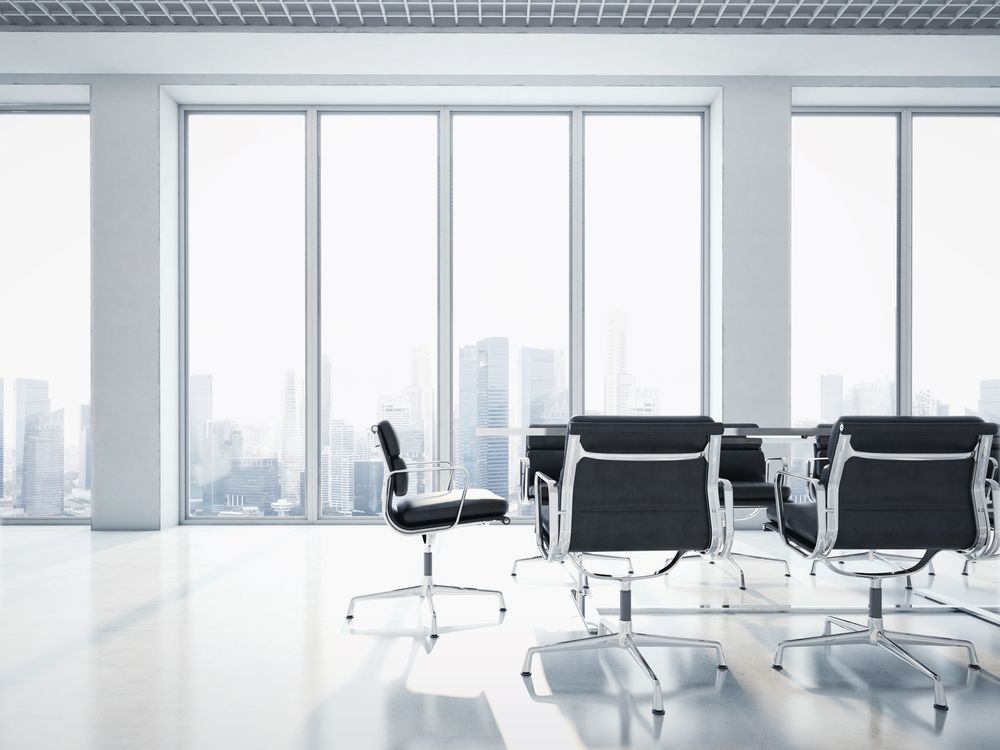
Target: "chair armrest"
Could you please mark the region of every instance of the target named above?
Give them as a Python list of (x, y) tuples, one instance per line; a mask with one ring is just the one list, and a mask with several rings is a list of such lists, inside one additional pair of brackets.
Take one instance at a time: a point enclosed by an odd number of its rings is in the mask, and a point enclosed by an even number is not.
[[(562, 512), (558, 482), (541, 471), (537, 471), (534, 476), (536, 545), (545, 559), (549, 559), (548, 551), (552, 548), (551, 541), (557, 537), (561, 526), (561, 516)], [(541, 510), (543, 502), (550, 506), (549, 522), (549, 544), (545, 544), (542, 538), (541, 525)], [(544, 501), (541, 489), (543, 483), (546, 488)], [(550, 502), (554, 493), (555, 503)]]
[(527, 485), (527, 479), (530, 468), (530, 461), (526, 456), (519, 459), (519, 495), (522, 502), (526, 503), (530, 501), (527, 495), (528, 486)]
[(793, 473), (786, 470), (777, 471), (774, 481), (775, 499), (778, 531), (783, 542), (792, 549), (799, 552), (809, 558), (816, 558), (823, 550), (823, 540), (818, 533), (814, 549), (809, 551), (788, 539), (785, 533), (783, 490), (787, 478), (797, 479), (811, 486), (817, 498), (817, 529), (826, 527), (825, 523), (819, 524), (819, 516), (827, 512), (826, 495), (825, 488), (819, 480), (813, 477)]
[(766, 467), (765, 481), (769, 483), (773, 482), (775, 476), (778, 471), (783, 471), (787, 470), (787, 463), (784, 458), (779, 457), (765, 458), (765, 469)]
[(390, 485), (394, 476), (402, 474), (439, 473), (450, 472), (449, 488), (453, 487), (456, 472), (461, 472), (465, 478), (465, 482), (461, 492), (459, 505), (454, 522), (449, 525), (444, 525), (427, 529), (422, 529), (418, 532), (424, 534), (452, 529), (459, 524), (470, 481), (469, 473), (465, 467), (452, 464), (447, 462), (451, 465), (443, 466), (435, 466), (411, 467), (390, 471), (386, 478), (386, 499), (383, 510), (388, 523), (394, 528), (401, 531), (391, 520), (388, 498)]
[(718, 556), (723, 558), (728, 556), (734, 543), (735, 531), (734, 504), (734, 496), (732, 484), (729, 480), (723, 478), (719, 478), (718, 483), (722, 492), (723, 514), (724, 524), (722, 537), (719, 541)]
[[(452, 461), (444, 460), (430, 460), (426, 461), (409, 463), (407, 467), (420, 468), (430, 466), (445, 466), (452, 467), (456, 465)], [(448, 485), (448, 491), (452, 490), (454, 486), (454, 475), (452, 475)]]

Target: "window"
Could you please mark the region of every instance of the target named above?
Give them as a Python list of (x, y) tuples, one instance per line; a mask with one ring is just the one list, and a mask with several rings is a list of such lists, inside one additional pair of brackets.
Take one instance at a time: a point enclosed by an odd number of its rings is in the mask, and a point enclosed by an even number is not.
[[(432, 460), (434, 453), (437, 360), (438, 122), (435, 114), (328, 114), (321, 117), (320, 141), (322, 358), (321, 393), (321, 513), (335, 517), (380, 515), (385, 465), (370, 426), (382, 418), (392, 422), (400, 439), (403, 456), (409, 463)], [(414, 491), (429, 489), (433, 474), (414, 476)]]
[(588, 414), (702, 414), (701, 389), (702, 247), (702, 118), (697, 115), (593, 115), (585, 117), (585, 407)]
[(792, 211), (791, 310), (792, 332), (792, 422), (799, 426), (833, 421), (843, 415), (886, 415), (896, 413), (897, 205), (897, 117), (893, 115), (800, 115), (792, 118)]
[(996, 214), (1000, 201), (1000, 116), (913, 116), (913, 415), (953, 415), (976, 414), (993, 421), (1000, 419), (1000, 350), (992, 339), (997, 280), (1000, 276), (1000, 242), (996, 230)]
[(90, 162), (89, 114), (81, 112), (0, 113), (0, 266), (6, 281), (0, 299), (0, 318), (5, 326), (0, 354), (0, 516), (32, 518), (89, 518), (91, 511), (90, 327)]
[[(477, 428), (517, 426), (543, 422), (565, 422), (569, 414), (568, 363), (569, 312), (568, 307), (569, 261), (570, 117), (565, 114), (504, 114), (456, 114), (453, 119), (453, 174), (452, 185), (454, 386), (453, 416), (455, 425), (454, 460), (468, 467), (472, 484), (513, 500), (517, 499), (517, 470), (524, 439), (476, 435)], [(519, 513), (527, 516), (531, 509), (521, 506)]]
[(241, 114), (191, 113), (187, 119), (187, 200), (188, 378), (187, 391), (189, 515), (193, 517), (302, 517), (304, 510), (305, 438), (303, 384), (305, 357), (305, 116), (299, 113)]

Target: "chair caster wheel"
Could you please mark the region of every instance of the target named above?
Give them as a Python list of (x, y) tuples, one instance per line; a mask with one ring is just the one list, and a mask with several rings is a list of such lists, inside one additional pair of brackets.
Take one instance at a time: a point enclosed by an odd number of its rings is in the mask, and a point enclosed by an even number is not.
[(934, 572), (929, 572), (928, 575), (930, 576), (934, 576), (937, 574)]
[(782, 671), (784, 666), (772, 664), (772, 669), (776, 670), (777, 671)]
[(665, 711), (661, 709), (660, 710), (654, 709), (651, 710), (654, 715), (661, 716), (665, 714)]
[(935, 702), (934, 707), (936, 710), (945, 711), (949, 711), (948, 706), (944, 705), (936, 704)]
[(435, 639), (439, 638), (439, 635), (437, 634), (432, 634), (431, 633), (430, 638)]
[(811, 571), (809, 575), (815, 577), (816, 575), (816, 573)]
[(354, 616), (352, 615), (348, 615), (344, 618), (347, 620), (351, 620), (354, 619)]
[(728, 671), (728, 665), (718, 665), (717, 668), (720, 671)]
[(531, 672), (530, 671), (526, 672), (522, 671), (521, 674), (522, 677), (529, 677), (531, 676)]
[(747, 586), (741, 586), (738, 588), (742, 591), (748, 590), (746, 588), (746, 587)]
[(969, 664), (967, 668), (975, 670), (980, 670), (981, 666), (978, 664)]
[(498, 610), (501, 612), (506, 612), (507, 610), (507, 608), (506, 607), (502, 607)]
[(790, 578), (792, 577), (790, 573), (787, 573), (783, 576)]

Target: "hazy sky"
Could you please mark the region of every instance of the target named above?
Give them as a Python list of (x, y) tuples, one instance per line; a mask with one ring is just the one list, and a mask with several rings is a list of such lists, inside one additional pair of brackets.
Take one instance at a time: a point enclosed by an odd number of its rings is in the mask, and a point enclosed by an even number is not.
[(65, 434), (68, 445), (78, 444), (79, 406), (90, 402), (90, 169), (89, 116), (85, 114), (44, 114), (0, 113), (0, 320), (4, 321), (0, 352), (0, 377), (5, 380), (6, 445), (9, 452), (14, 446), (14, 378), (48, 379), (51, 408), (65, 408)]

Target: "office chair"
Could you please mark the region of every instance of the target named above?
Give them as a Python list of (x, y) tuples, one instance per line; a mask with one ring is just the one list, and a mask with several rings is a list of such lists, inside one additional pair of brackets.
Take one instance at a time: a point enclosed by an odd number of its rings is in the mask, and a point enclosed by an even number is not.
[[(568, 559), (589, 578), (617, 581), (621, 590), (617, 631), (604, 619), (597, 636), (528, 648), (521, 675), (529, 678), (535, 654), (595, 649), (623, 649), (632, 656), (653, 683), (652, 712), (658, 715), (664, 714), (660, 682), (638, 647), (699, 647), (715, 649), (719, 670), (727, 668), (721, 644), (715, 641), (638, 633), (633, 630), (631, 614), (631, 583), (663, 575), (689, 551), (721, 551), (732, 530), (732, 493), (728, 482), (717, 478), (723, 426), (707, 417), (613, 417), (575, 416), (569, 423), (561, 481), (537, 471), (534, 479), (536, 503), (536, 541), (543, 556), (550, 561)], [(676, 551), (663, 568), (649, 574), (615, 575), (586, 570), (583, 553), (619, 551)], [(725, 500), (720, 503), (720, 486)]]
[[(828, 430), (825, 434), (820, 434), (816, 436), (813, 446), (814, 457), (807, 461), (807, 474), (816, 479), (820, 479), (823, 471), (829, 464), (829, 449), (831, 438), (832, 423), (819, 423), (816, 428)], [(909, 555), (899, 555), (882, 552), (869, 551), (858, 553), (833, 556), (829, 558), (844, 566), (848, 561), (866, 560), (870, 562), (878, 561), (888, 564), (894, 565), (901, 570), (908, 564), (916, 563), (920, 558)], [(815, 576), (819, 560), (813, 560), (810, 567), (810, 576)], [(906, 575), (905, 580), (905, 588), (910, 591), (913, 587), (911, 575)], [(929, 562), (927, 566), (927, 572), (929, 576), (936, 576), (933, 562)]]
[[(431, 611), (431, 638), (438, 638), (437, 619), (433, 596), (490, 595), (498, 598), (500, 612), (506, 612), (504, 597), (501, 591), (440, 585), (434, 583), (432, 547), (435, 534), (468, 524), (507, 523), (508, 502), (488, 490), (470, 488), (468, 470), (449, 461), (431, 461), (408, 466), (400, 455), (400, 444), (394, 428), (385, 419), (371, 428), (378, 438), (388, 472), (383, 491), (383, 514), (387, 524), (394, 530), (405, 535), (421, 535), (424, 545), (422, 581), (419, 585), (378, 593), (355, 596), (350, 601), (346, 619), (352, 620), (357, 601), (401, 598), (415, 596), (425, 599)], [(422, 473), (434, 475), (449, 474), (447, 490), (416, 495), (409, 493), (409, 476)], [(454, 489), (456, 472), (463, 474), (466, 480), (462, 489)]]
[[(773, 479), (772, 475), (777, 468), (784, 465), (781, 458), (765, 459), (762, 439), (740, 436), (722, 436), (719, 476), (731, 482), (734, 508), (751, 510), (750, 515), (741, 520), (752, 518), (761, 510), (773, 505), (774, 499)], [(711, 565), (720, 560), (733, 566), (739, 577), (739, 588), (746, 591), (746, 580), (744, 572), (736, 558), (778, 563), (784, 566), (784, 577), (791, 577), (788, 560), (732, 551), (732, 536), (729, 544), (716, 559), (707, 559)], [(760, 426), (752, 423), (732, 423), (724, 427), (754, 428)], [(683, 559), (701, 559), (706, 555), (688, 555)], [(784, 488), (784, 497), (786, 501), (790, 496), (790, 488)]]
[[(770, 529), (777, 531), (788, 546), (808, 559), (821, 561), (836, 574), (869, 579), (868, 621), (865, 625), (828, 615), (824, 635), (783, 641), (777, 647), (772, 668), (782, 670), (784, 650), (797, 647), (866, 644), (880, 647), (934, 681), (934, 708), (948, 710), (941, 677), (902, 648), (904, 644), (953, 646), (967, 649), (971, 669), (979, 669), (975, 648), (970, 641), (885, 630), (882, 609), (882, 580), (918, 572), (941, 550), (977, 553), (990, 543), (985, 494), (988, 483), (995, 493), (999, 486), (986, 476), (991, 445), (998, 426), (975, 417), (844, 417), (834, 423), (830, 441), (829, 466), (822, 470), (820, 478), (794, 477), (806, 482), (813, 502), (788, 504), (779, 499), (784, 482), (795, 475), (780, 470), (774, 484), (776, 503), (769, 511)], [(905, 570), (877, 555), (873, 559), (886, 567), (878, 571), (856, 571), (834, 564), (833, 550), (873, 550), (924, 549), (922, 557)], [(831, 634), (833, 624), (847, 632)]]

